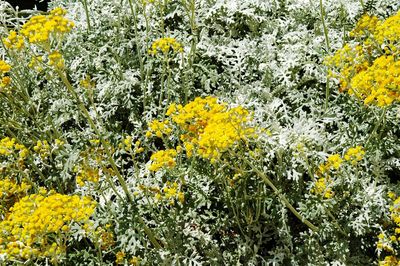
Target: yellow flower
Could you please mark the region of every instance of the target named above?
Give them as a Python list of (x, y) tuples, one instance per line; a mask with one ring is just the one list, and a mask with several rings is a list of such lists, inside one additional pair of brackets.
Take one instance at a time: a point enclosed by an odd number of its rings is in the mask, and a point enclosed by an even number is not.
[(34, 258), (47, 257), (54, 261), (58, 261), (64, 256), (66, 251), (65, 240), (70, 232), (71, 224), (81, 225), (85, 228), (89, 228), (89, 218), (94, 212), (96, 204), (93, 200), (88, 197), (71, 196), (52, 192), (40, 194), (34, 194), (24, 197), (12, 207), (4, 220), (0, 222), (0, 237), (5, 245), (0, 245), (0, 254), (6, 254), (14, 259), (23, 260)]
[(138, 257), (134, 256), (129, 260), (129, 264), (133, 266), (135, 266), (139, 265), (140, 261)]
[(49, 65), (51, 65), (55, 67), (60, 69), (64, 68), (64, 60), (61, 54), (57, 51), (53, 51), (53, 52), (49, 54)]
[(30, 18), (22, 27), (20, 31), (20, 34), (27, 38), (30, 43), (36, 44), (50, 41), (51, 36), (54, 36), (54, 38), (60, 38), (66, 33), (70, 32), (74, 26), (73, 22), (65, 18), (66, 11), (61, 8), (56, 8), (51, 11), (49, 15), (37, 15)]
[(187, 156), (192, 157), (194, 150), (199, 155), (204, 158), (214, 162), (221, 156), (221, 154), (241, 141), (245, 141), (249, 139), (257, 137), (255, 133), (255, 128), (245, 125), (249, 120), (250, 116), (249, 112), (241, 106), (229, 109), (226, 103), (218, 103), (218, 99), (214, 97), (198, 98), (184, 106), (172, 104), (167, 110), (167, 114), (170, 118), (179, 128), (185, 132), (180, 138), (186, 150)]
[(175, 149), (169, 149), (167, 150), (162, 150), (152, 154), (151, 158), (150, 158), (152, 162), (148, 169), (151, 171), (157, 171), (163, 168), (172, 168), (176, 166), (176, 161), (175, 157), (177, 156), (177, 153)]
[(125, 253), (126, 252), (120, 251), (116, 253), (116, 258), (115, 262), (117, 265), (122, 264), (124, 263)]
[(151, 47), (148, 52), (152, 55), (155, 55), (160, 51), (165, 54), (166, 54), (170, 51), (178, 52), (181, 53), (183, 52), (183, 48), (181, 44), (178, 42), (177, 42), (175, 38), (166, 37), (154, 41)]
[(310, 192), (318, 195), (322, 195), (323, 197), (328, 199), (332, 198), (334, 194), (332, 190), (329, 186), (333, 183), (329, 178), (319, 178), (315, 183), (313, 188), (310, 191)]
[(2, 78), (0, 82), (0, 88), (4, 88), (10, 85), (11, 81), (11, 78), (7, 76), (6, 76)]
[(347, 161), (352, 161), (350, 162), (354, 165), (358, 162), (362, 160), (362, 159), (365, 154), (365, 150), (360, 146), (356, 146), (356, 147), (348, 149), (348, 150), (344, 156), (344, 159)]
[(339, 154), (333, 154), (335, 155), (330, 155), (327, 160), (328, 165), (332, 167), (337, 170), (339, 169), (343, 161), (343, 160), (340, 156)]
[(24, 41), (23, 37), (17, 34), (18, 33), (14, 31), (10, 31), (9, 36), (8, 34), (7, 38), (3, 38), (3, 42), (5, 47), (9, 49), (14, 49), (19, 50), (23, 48), (24, 46)]
[(4, 61), (2, 60), (0, 60), (0, 75), (4, 74), (10, 71), (11, 67), (11, 66)]
[[(400, 46), (400, 12), (382, 21), (375, 17), (367, 15), (362, 16), (355, 29), (349, 34), (354, 37), (360, 37), (355, 45), (346, 44), (343, 48), (339, 50), (332, 56), (326, 58), (325, 64), (338, 69), (338, 73), (331, 72), (330, 76), (340, 80), (340, 91), (346, 91), (350, 94), (362, 100), (366, 106), (372, 104), (381, 107), (389, 106), (394, 102), (400, 100), (399, 81), (400, 83), (400, 63), (398, 59)], [(384, 54), (381, 53), (383, 48)]]

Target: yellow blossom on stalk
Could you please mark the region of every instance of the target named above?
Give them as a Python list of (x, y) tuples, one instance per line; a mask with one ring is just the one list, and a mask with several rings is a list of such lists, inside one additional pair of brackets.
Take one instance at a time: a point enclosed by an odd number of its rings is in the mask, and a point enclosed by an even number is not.
[(11, 70), (11, 66), (4, 61), (2, 60), (0, 60), (0, 75), (7, 73)]
[(372, 104), (380, 107), (384, 107), (400, 100), (400, 62), (398, 58), (400, 46), (400, 12), (382, 21), (373, 16), (364, 15), (350, 35), (354, 37), (361, 37), (355, 45), (346, 44), (343, 48), (337, 51), (334, 55), (329, 57), (325, 60), (325, 64), (339, 70), (337, 74), (331, 72), (331, 76), (339, 79), (340, 83), (340, 90), (345, 91), (363, 101), (366, 106)]
[(351, 162), (354, 166), (357, 162), (361, 161), (365, 154), (365, 150), (360, 146), (356, 146), (356, 147), (348, 149), (348, 150), (344, 156), (344, 159), (347, 161), (351, 161)]
[(183, 49), (182, 44), (178, 43), (175, 38), (168, 37), (164, 37), (154, 41), (151, 47), (148, 52), (151, 55), (156, 55), (160, 50), (163, 54), (167, 54), (170, 50), (171, 51), (182, 53)]
[(16, 141), (14, 138), (4, 137), (0, 142), (0, 155), (4, 155), (7, 156), (12, 154), (15, 146)]
[(79, 82), (80, 86), (81, 86), (87, 89), (93, 88), (95, 85), (95, 84), (92, 80), (90, 75), (86, 75), (84, 79), (83, 79)]
[(85, 167), (84, 169), (79, 170), (79, 171), (76, 177), (76, 183), (81, 187), (85, 186), (86, 181), (88, 183), (98, 184), (100, 175), (98, 169), (93, 169)]
[(332, 154), (334, 155), (330, 155), (327, 159), (327, 164), (337, 170), (339, 169), (343, 161), (343, 160), (340, 156), (339, 154)]
[(350, 36), (353, 37), (360, 37), (365, 36), (369, 34), (374, 34), (377, 27), (381, 22), (376, 16), (371, 16), (367, 14), (364, 14), (357, 23), (355, 28), (350, 32)]
[(400, 197), (397, 197), (394, 192), (389, 192), (388, 197), (393, 201), (389, 208), (391, 220), (394, 226), (394, 229), (391, 229), (391, 233), (388, 228), (385, 233), (380, 233), (378, 236), (378, 241), (376, 245), (379, 255), (383, 250), (391, 255), (385, 256), (384, 261), (379, 261), (379, 265), (396, 265), (400, 264), (400, 260), (396, 256), (399, 250), (395, 250), (395, 248), (398, 248), (398, 243), (400, 240), (397, 236), (400, 235)]
[(169, 149), (167, 150), (161, 150), (154, 153), (152, 155), (150, 159), (152, 162), (148, 169), (151, 171), (157, 171), (163, 168), (172, 168), (176, 166), (176, 159), (177, 153), (175, 149)]
[(384, 55), (379, 57), (374, 61), (373, 65), (366, 70), (355, 75), (351, 82), (352, 89), (351, 93), (364, 100), (365, 105), (372, 103), (378, 106), (383, 107), (392, 104), (393, 101), (400, 100), (400, 61), (395, 60), (395, 56), (388, 56)]
[(22, 27), (20, 31), (21, 34), (28, 39), (29, 42), (35, 44), (41, 43), (48, 42), (53, 35), (55, 38), (62, 37), (66, 33), (70, 32), (74, 26), (73, 22), (65, 18), (66, 12), (63, 8), (56, 8), (51, 11), (49, 15), (37, 15), (30, 18)]
[(44, 69), (43, 68), (41, 64), (43, 61), (43, 57), (41, 56), (37, 56), (33, 57), (28, 65), (28, 67), (38, 72), (40, 72)]
[(10, 31), (9, 35), (5, 38), (3, 38), (3, 42), (5, 47), (9, 49), (14, 49), (19, 50), (23, 48), (24, 46), (24, 38), (21, 36), (15, 31)]
[(116, 253), (116, 258), (115, 262), (117, 265), (122, 264), (124, 263), (125, 255), (126, 255), (125, 252), (121, 251), (120, 251)]
[(134, 256), (129, 260), (129, 265), (135, 266), (139, 265), (140, 261), (140, 259), (138, 257)]
[(47, 158), (50, 154), (51, 148), (47, 140), (40, 141), (42, 140), (38, 140), (36, 145), (33, 147), (34, 151), (38, 153), (42, 159), (43, 159)]
[(378, 42), (380, 44), (386, 43), (393, 44), (399, 44), (400, 38), (400, 12), (398, 12), (398, 13), (388, 18), (377, 26), (375, 31), (374, 37)]
[(127, 136), (127, 137), (123, 139), (123, 143), (125, 150), (129, 151), (132, 145), (132, 138), (131, 136)]
[(151, 137), (154, 133), (157, 137), (161, 138), (163, 135), (167, 135), (167, 136), (171, 134), (172, 130), (169, 124), (169, 122), (168, 120), (162, 121), (156, 120), (154, 120), (148, 124), (149, 129), (148, 130), (146, 133), (146, 137)]
[(19, 160), (25, 160), (29, 153), (29, 150), (22, 144), (17, 143), (15, 138), (12, 138), (6, 137), (0, 140), (0, 155), (6, 156), (10, 156), (16, 154), (14, 153), (18, 153), (19, 157)]
[(390, 199), (395, 200), (396, 196), (396, 194), (394, 192), (390, 191), (390, 193), (389, 191), (387, 195)]
[(98, 227), (93, 234), (101, 249), (102, 250), (106, 250), (110, 248), (115, 244), (114, 235), (112, 232), (107, 231), (110, 225), (108, 224), (107, 224), (105, 229), (101, 227)]
[(4, 88), (10, 85), (11, 81), (11, 78), (7, 76), (6, 76), (2, 78), (1, 77), (0, 84), (0, 88)]
[(16, 200), (25, 196), (26, 196), (31, 187), (31, 185), (24, 181), (18, 182), (14, 181), (12, 178), (6, 177), (2, 179), (0, 179), (0, 214), (4, 213), (10, 207), (14, 204)]
[(324, 198), (328, 199), (332, 198), (334, 194), (331, 188), (329, 187), (331, 186), (333, 182), (328, 178), (319, 178), (315, 183), (313, 188), (310, 191), (310, 192), (318, 195), (322, 195)]
[(42, 190), (40, 194), (34, 194), (24, 197), (12, 207), (4, 220), (0, 222), (0, 254), (6, 254), (5, 261), (24, 260), (47, 257), (54, 262), (58, 262), (65, 256), (67, 236), (71, 233), (71, 225), (83, 225), (83, 228), (89, 229), (89, 219), (94, 212), (97, 203), (88, 197), (84, 197), (65, 195), (57, 193), (48, 193)]
[(384, 260), (383, 261), (379, 261), (379, 266), (398, 266), (400, 262), (397, 258), (398, 257), (392, 256), (385, 256)]
[(255, 128), (246, 125), (250, 118), (250, 114), (245, 108), (241, 107), (230, 108), (224, 103), (219, 103), (216, 97), (209, 97), (203, 98), (198, 98), (184, 106), (172, 104), (167, 111), (166, 115), (185, 132), (180, 138), (184, 145), (188, 157), (191, 157), (194, 151), (203, 158), (211, 160), (211, 162), (215, 162), (221, 155), (224, 152), (235, 145), (240, 141), (245, 141), (251, 138), (256, 138)]
[(154, 193), (154, 198), (156, 202), (165, 201), (167, 201), (171, 206), (175, 205), (176, 201), (178, 201), (182, 204), (183, 204), (185, 200), (185, 196), (178, 184), (177, 182), (173, 182), (167, 181), (164, 186), (161, 190), (157, 187), (146, 187), (142, 186), (140, 189)]
[(60, 52), (56, 51), (51, 52), (48, 57), (49, 59), (49, 65), (51, 65), (55, 67), (60, 69), (64, 67), (64, 60)]
[(149, 4), (153, 4), (157, 1), (159, 0), (142, 0), (142, 4), (145, 6)]

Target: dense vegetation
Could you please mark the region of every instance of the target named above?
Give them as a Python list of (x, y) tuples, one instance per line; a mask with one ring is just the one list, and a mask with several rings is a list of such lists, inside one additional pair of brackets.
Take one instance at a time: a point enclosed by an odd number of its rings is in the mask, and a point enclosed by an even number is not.
[(239, 0), (173, 0), (79, 1), (52, 0), (48, 12), (24, 11), (23, 16), (6, 2), (0, 1), (0, 265), (378, 265), (400, 265), (400, 107), (400, 4), (387, 0), (365, 1)]

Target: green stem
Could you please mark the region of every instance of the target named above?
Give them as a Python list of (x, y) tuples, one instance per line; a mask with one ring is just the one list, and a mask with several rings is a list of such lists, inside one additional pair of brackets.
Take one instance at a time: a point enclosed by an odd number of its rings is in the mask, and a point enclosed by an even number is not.
[(326, 46), (328, 53), (330, 50), (330, 44), (328, 34), (328, 30), (325, 22), (324, 11), (323, 4), (322, 0), (319, 1), (320, 5), (320, 12), (321, 20), (323, 27), (323, 29), (325, 37)]
[(362, 7), (365, 12), (365, 6), (363, 0), (360, 0), (361, 7)]
[(87, 0), (82, 0), (83, 2), (84, 7), (85, 11), (86, 18), (88, 30), (89, 33), (91, 31), (91, 27), (89, 13), (87, 2)]
[[(323, 27), (324, 34), (327, 51), (329, 54), (330, 48), (330, 43), (328, 34), (328, 30), (325, 21), (323, 4), (322, 0), (319, 1), (320, 7), (320, 14), (321, 20)], [(325, 112), (327, 111), (328, 107), (330, 92), (329, 83), (329, 79), (327, 75), (325, 98)]]
[[(128, 0), (130, 8), (133, 18), (133, 26), (135, 35), (135, 39), (136, 51), (139, 61), (139, 66), (140, 70), (141, 80), (144, 84), (142, 85), (143, 103), (143, 111), (147, 110), (146, 109), (146, 97), (147, 99), (146, 90), (146, 74), (144, 68), (144, 56), (142, 55), (140, 47), (142, 47), (142, 46), (139, 42), (138, 26), (137, 19), (137, 14), (132, 2), (132, 0)], [(146, 21), (146, 32), (148, 31), (147, 26), (147, 18)], [(147, 44), (147, 39), (145, 44), (146, 46)]]
[(373, 130), (369, 136), (364, 146), (367, 150), (367, 147), (370, 143), (373, 137), (375, 137), (376, 133), (377, 133), (378, 129), (383, 123), (385, 120), (386, 113), (387, 107), (384, 107), (382, 110), (381, 116), (380, 116), (378, 121), (375, 125), (374, 129)]
[(258, 176), (262, 178), (262, 179), (274, 192), (287, 208), (302, 222), (306, 225), (312, 230), (314, 231), (318, 231), (318, 228), (300, 214), (290, 203), (286, 197), (279, 192), (279, 191), (269, 178), (262, 172), (250, 162), (247, 158), (242, 158), (245, 162)]

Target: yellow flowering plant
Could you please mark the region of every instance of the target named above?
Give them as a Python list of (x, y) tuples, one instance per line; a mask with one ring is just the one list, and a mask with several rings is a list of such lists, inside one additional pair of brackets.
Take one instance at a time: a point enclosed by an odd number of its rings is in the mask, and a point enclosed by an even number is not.
[[(397, 195), (384, 196), (388, 190), (398, 191), (399, 142), (398, 118), (393, 108), (399, 101), (398, 83), (399, 15), (395, 13), (400, 6), (392, 1), (278, 1), (272, 6), (264, 1), (148, 0), (132, 1), (77, 1), (53, 0), (49, 12), (12, 10), (4, 2), (0, 5), (0, 48), (0, 265), (150, 265), (154, 264), (199, 265), (328, 265), (398, 265)], [(331, 69), (331, 76), (339, 81), (340, 88), (364, 104), (355, 105), (342, 95), (326, 93), (331, 105), (323, 110), (323, 88), (330, 85), (320, 64), (322, 57), (338, 46), (343, 47), (326, 60)], [(374, 110), (382, 111), (381, 123), (373, 124)], [(350, 33), (345, 33), (359, 15), (361, 19)]]
[(11, 208), (8, 216), (0, 222), (1, 227), (0, 234), (0, 254), (6, 254), (8, 260), (39, 260), (43, 258), (47, 258), (51, 259), (52, 263), (59, 263), (65, 257), (68, 235), (72, 233), (72, 227), (78, 224), (90, 230), (90, 218), (94, 212), (97, 203), (88, 197), (70, 196), (43, 190), (38, 194), (33, 194), (24, 197)]
[(400, 28), (400, 12), (382, 21), (376, 17), (365, 14), (359, 21), (356, 26), (350, 34), (355, 40), (355, 44), (345, 44), (343, 48), (338, 50), (334, 55), (326, 58), (325, 63), (328, 66), (337, 69), (337, 72), (331, 72), (332, 77), (339, 79), (340, 83), (340, 90), (345, 91), (363, 101), (366, 106), (372, 104), (381, 107), (388, 106), (395, 102), (400, 100), (400, 93), (398, 83), (399, 70), (398, 53), (400, 46), (400, 35), (397, 33)]

